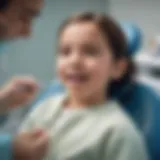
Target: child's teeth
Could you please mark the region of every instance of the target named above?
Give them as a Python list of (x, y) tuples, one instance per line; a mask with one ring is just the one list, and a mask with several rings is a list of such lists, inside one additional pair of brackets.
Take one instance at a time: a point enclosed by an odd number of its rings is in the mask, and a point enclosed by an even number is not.
[(86, 77), (85, 76), (81, 76), (77, 75), (78, 76), (70, 76), (71, 81), (72, 80), (81, 81), (85, 80)]

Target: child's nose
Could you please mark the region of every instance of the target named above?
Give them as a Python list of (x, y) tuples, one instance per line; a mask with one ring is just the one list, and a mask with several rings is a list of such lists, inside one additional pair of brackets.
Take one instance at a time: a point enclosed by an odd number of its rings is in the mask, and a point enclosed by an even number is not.
[(77, 53), (73, 53), (70, 60), (70, 63), (75, 66), (78, 66), (82, 65), (83, 61), (83, 58), (80, 53), (76, 52)]
[(76, 52), (72, 54), (71, 58), (71, 62), (74, 63), (78, 63), (82, 60), (81, 59), (80, 53)]

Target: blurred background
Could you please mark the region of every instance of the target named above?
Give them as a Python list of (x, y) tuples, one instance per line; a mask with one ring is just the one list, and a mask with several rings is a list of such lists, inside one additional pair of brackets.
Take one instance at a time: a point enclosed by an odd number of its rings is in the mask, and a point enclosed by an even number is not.
[[(138, 73), (137, 74), (136, 79), (141, 82), (151, 86), (160, 95), (160, 16), (160, 0), (46, 0), (44, 9), (42, 10), (41, 15), (35, 22), (33, 31), (33, 35), (27, 40), (20, 40), (15, 42), (11, 44), (9, 49), (7, 50), (7, 54), (0, 55), (0, 61), (1, 69), (0, 73), (1, 75), (0, 84), (4, 83), (8, 79), (17, 74), (23, 75), (30, 74), (35, 76), (44, 86), (56, 77), (55, 65), (56, 49), (56, 33), (59, 26), (64, 19), (70, 15), (82, 11), (92, 11), (103, 12), (108, 13), (112, 15), (121, 23), (133, 23), (137, 25), (141, 30), (143, 37), (143, 42), (140, 48), (135, 55), (135, 62), (137, 66)], [(9, 124), (10, 131), (14, 129), (14, 125), (10, 123)], [(16, 117), (13, 113), (11, 117)], [(13, 123), (17, 123), (15, 120)]]

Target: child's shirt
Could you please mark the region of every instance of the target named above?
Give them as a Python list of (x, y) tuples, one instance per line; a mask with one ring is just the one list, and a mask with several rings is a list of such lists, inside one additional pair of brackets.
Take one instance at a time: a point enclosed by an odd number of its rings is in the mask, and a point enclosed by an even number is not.
[(52, 97), (39, 105), (27, 118), (25, 122), (22, 127), (22, 130), (31, 130), (35, 128), (43, 128), (48, 130), (50, 137), (50, 141), (49, 150), (43, 160), (147, 160), (147, 156), (143, 140), (140, 134), (130, 119), (120, 106), (116, 101), (108, 101), (104, 104), (97, 106), (90, 106), (87, 108), (75, 108), (73, 107), (67, 108), (63, 105), (63, 101), (66, 96), (59, 96), (57, 97)]

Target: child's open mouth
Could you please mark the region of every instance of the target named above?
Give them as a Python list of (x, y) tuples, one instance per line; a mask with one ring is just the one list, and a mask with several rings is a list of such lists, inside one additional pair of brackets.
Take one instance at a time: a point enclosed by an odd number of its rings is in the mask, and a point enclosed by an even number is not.
[(67, 77), (67, 81), (71, 83), (80, 84), (78, 83), (83, 83), (89, 80), (89, 76), (85, 74), (68, 74)]

